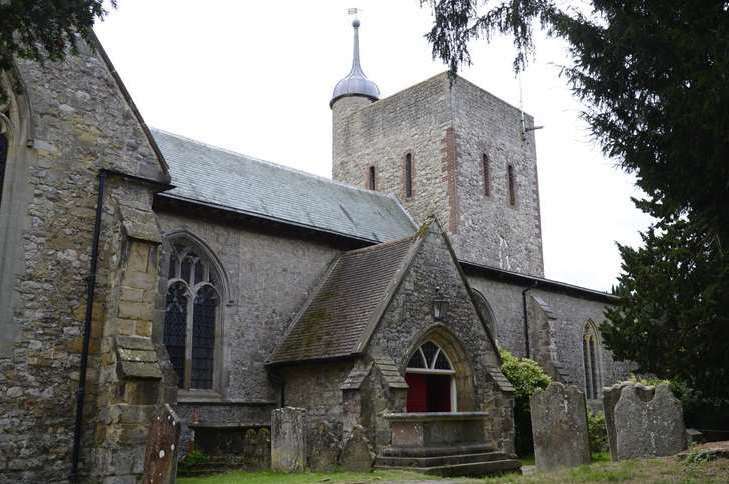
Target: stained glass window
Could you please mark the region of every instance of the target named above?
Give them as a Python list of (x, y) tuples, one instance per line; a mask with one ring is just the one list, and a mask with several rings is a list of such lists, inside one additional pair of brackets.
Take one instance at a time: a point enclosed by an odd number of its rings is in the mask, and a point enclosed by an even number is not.
[(178, 375), (178, 384), (180, 388), (191, 389), (212, 389), (214, 385), (216, 343), (216, 334), (220, 318), (219, 289), (218, 284), (220, 279), (215, 268), (201, 250), (191, 243), (178, 242), (172, 245), (169, 259), (167, 304), (165, 318), (164, 339), (172, 364)]

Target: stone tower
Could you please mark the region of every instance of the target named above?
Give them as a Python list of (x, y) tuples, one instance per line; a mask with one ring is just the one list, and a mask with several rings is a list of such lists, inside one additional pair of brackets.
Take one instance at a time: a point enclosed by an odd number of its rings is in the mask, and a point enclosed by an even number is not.
[(451, 80), (446, 72), (379, 101), (378, 87), (364, 76), (359, 59), (359, 21), (354, 21), (354, 58), (351, 72), (336, 85), (330, 105), (333, 113), (333, 179), (396, 195), (420, 224), (432, 213), (441, 220), (448, 231), (459, 259), (474, 263), (537, 276), (544, 276), (536, 156), (532, 117), (460, 77)]

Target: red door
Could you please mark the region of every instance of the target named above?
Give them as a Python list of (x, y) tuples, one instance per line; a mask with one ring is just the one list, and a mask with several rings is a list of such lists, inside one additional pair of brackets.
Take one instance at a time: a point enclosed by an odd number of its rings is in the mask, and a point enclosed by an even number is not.
[(409, 412), (427, 412), (427, 395), (426, 374), (406, 373), (405, 378), (406, 381), (409, 386), (407, 398), (406, 411)]
[(409, 386), (406, 407), (406, 412), (451, 412), (451, 377), (448, 375), (436, 375), (413, 373), (406, 373), (405, 379)]

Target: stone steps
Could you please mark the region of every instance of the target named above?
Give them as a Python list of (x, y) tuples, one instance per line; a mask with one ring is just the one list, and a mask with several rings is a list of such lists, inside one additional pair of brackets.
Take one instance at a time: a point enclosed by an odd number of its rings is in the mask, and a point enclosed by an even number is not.
[(471, 445), (452, 446), (434, 447), (401, 447), (391, 446), (383, 448), (381, 452), (381, 457), (433, 457), (449, 455), (459, 455), (466, 454), (487, 453), (495, 451), (490, 445), (477, 444)]
[(466, 446), (442, 447), (385, 447), (375, 461), (375, 468), (411, 470), (430, 475), (436, 475), (445, 477), (468, 476), (474, 477), (512, 472), (520, 472), (521, 464), (512, 455), (494, 450), (484, 445), (470, 445)]
[(382, 456), (377, 458), (376, 465), (402, 468), (405, 467), (432, 467), (494, 461), (501, 460), (508, 460), (509, 456), (500, 452), (486, 452), (484, 453), (475, 453), (461, 454), (445, 455), (425, 457), (396, 457)]
[(376, 465), (375, 467), (381, 469), (396, 469), (416, 471), (428, 475), (435, 475), (445, 477), (456, 477), (465, 476), (476, 477), (513, 472), (520, 472), (521, 465), (519, 461), (514, 459), (504, 459), (491, 461), (466, 463), (460, 464), (425, 467), (402, 467), (382, 466)]

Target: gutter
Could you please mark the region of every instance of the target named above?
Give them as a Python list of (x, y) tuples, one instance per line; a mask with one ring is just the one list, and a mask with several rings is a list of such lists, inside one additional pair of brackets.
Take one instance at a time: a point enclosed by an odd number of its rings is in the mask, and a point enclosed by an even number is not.
[(107, 172), (102, 169), (99, 174), (98, 188), (96, 209), (91, 252), (90, 270), (87, 278), (86, 299), (87, 303), (85, 312), (83, 342), (79, 374), (79, 384), (76, 396), (76, 413), (75, 418), (70, 482), (80, 482), (78, 476), (81, 445), (84, 403), (86, 390), (86, 380), (91, 332), (91, 326), (96, 280), (101, 222)]
[(150, 184), (158, 187), (159, 191), (169, 190), (175, 186), (109, 169), (102, 168), (99, 172), (98, 179), (98, 189), (93, 233), (89, 274), (86, 279), (87, 284), (86, 291), (86, 303), (83, 331), (82, 349), (79, 373), (79, 383), (76, 395), (76, 411), (75, 416), (71, 468), (69, 479), (72, 482), (79, 482), (79, 466), (83, 425), (83, 418), (86, 390), (86, 381), (92, 325), (92, 317), (94, 301), (98, 260), (98, 253), (106, 183), (107, 176), (117, 176), (140, 183)]

